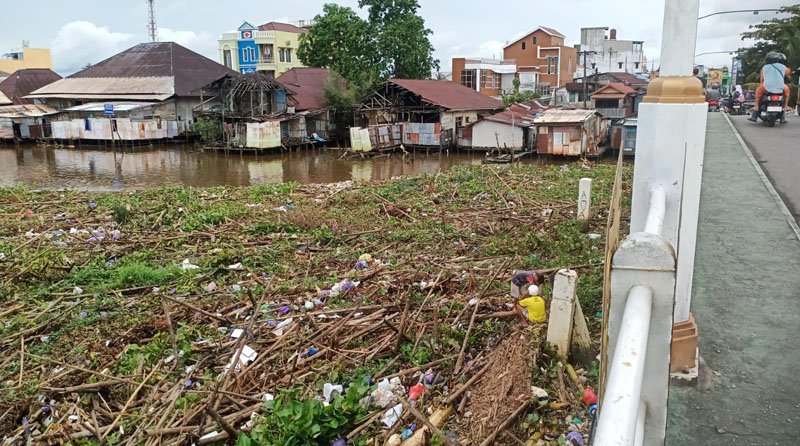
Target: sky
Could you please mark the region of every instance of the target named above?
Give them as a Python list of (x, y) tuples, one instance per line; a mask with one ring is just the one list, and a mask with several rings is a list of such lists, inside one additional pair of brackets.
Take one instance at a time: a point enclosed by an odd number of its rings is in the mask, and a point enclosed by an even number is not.
[[(664, 0), (504, 0), (497, 3), (483, 0), (419, 0), (421, 7), (419, 12), (433, 32), (431, 39), (444, 72), (449, 72), (452, 57), (502, 57), (502, 46), (540, 26), (550, 26), (564, 34), (568, 45), (579, 44), (581, 27), (605, 26), (618, 29), (618, 39), (643, 40), (646, 56), (657, 65), (660, 51)], [(55, 70), (64, 76), (79, 70), (88, 63), (96, 63), (135, 44), (147, 41), (147, 8), (145, 0), (84, 0), (78, 1), (38, 0), (33, 4), (16, 1), (3, 5), (4, 25), (0, 34), (0, 54), (20, 48), (24, 39), (33, 47), (50, 47), (52, 52)], [(155, 0), (159, 40), (176, 42), (218, 61), (217, 40), (221, 33), (234, 30), (245, 20), (257, 25), (265, 22), (309, 19), (320, 13), (323, 5), (333, 0), (256, 1), (252, 0)], [(699, 21), (697, 53), (732, 51), (748, 44), (740, 40), (740, 34), (753, 24), (776, 15), (763, 12), (757, 16), (749, 13), (719, 15)], [(700, 15), (738, 9), (771, 8), (798, 3), (798, 0), (701, 0)], [(730, 65), (731, 55), (725, 53), (699, 56), (695, 63), (710, 66)], [(335, 2), (357, 9), (357, 0), (340, 0)]]

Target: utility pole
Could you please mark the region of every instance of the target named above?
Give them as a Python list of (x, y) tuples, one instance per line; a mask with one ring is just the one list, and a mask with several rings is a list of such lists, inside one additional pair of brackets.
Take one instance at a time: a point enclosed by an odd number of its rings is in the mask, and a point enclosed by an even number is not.
[(154, 0), (147, 0), (148, 6), (148, 33), (150, 41), (154, 43), (157, 42), (157, 30), (155, 14), (154, 9)]
[(590, 54), (594, 55), (598, 53), (595, 51), (585, 51), (581, 50), (578, 54), (583, 56), (583, 99), (584, 109), (588, 108), (587, 107), (588, 86), (587, 81), (588, 78), (587, 73), (587, 55)]

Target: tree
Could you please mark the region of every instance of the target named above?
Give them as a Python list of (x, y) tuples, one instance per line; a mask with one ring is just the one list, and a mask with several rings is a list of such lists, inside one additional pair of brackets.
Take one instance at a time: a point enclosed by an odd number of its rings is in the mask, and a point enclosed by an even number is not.
[[(770, 19), (756, 25), (752, 25), (748, 31), (742, 34), (742, 40), (749, 39), (758, 41), (752, 46), (740, 50), (739, 56), (742, 61), (742, 68), (747, 82), (759, 82), (761, 68), (764, 64), (766, 54), (771, 51), (782, 52), (787, 56), (787, 65), (793, 69), (797, 69), (800, 64), (800, 4), (781, 8), (784, 13), (790, 15), (780, 18)], [(797, 89), (797, 83), (791, 84), (793, 97), (789, 104), (796, 103)]]
[(432, 71), (440, 66), (433, 56), (433, 47), (428, 38), (433, 32), (426, 28), (424, 21), (417, 13), (419, 6), (417, 0), (359, 0), (359, 8), (368, 8), (368, 20), (361, 19), (353, 9), (327, 3), (323, 8), (323, 14), (316, 17), (314, 26), (301, 36), (298, 56), (305, 65), (333, 69), (346, 79), (350, 85), (361, 88), (368, 85), (372, 87), (380, 81), (390, 77), (428, 79)]
[(432, 31), (426, 28), (424, 20), (417, 13), (419, 6), (418, 0), (359, 0), (359, 8), (369, 7), (369, 23), (376, 32), (379, 52), (381, 57), (384, 70), (383, 74), (388, 77), (416, 79), (429, 79), (432, 70), (439, 68), (439, 61), (433, 57), (433, 47), (429, 39)]
[(358, 16), (353, 9), (333, 4), (326, 4), (323, 8), (323, 14), (315, 16), (315, 24), (309, 31), (300, 35), (300, 45), (298, 49), (298, 57), (306, 66), (331, 68), (352, 83), (357, 84), (365, 84), (374, 82), (380, 75), (379, 58), (376, 51), (376, 45), (370, 24)]

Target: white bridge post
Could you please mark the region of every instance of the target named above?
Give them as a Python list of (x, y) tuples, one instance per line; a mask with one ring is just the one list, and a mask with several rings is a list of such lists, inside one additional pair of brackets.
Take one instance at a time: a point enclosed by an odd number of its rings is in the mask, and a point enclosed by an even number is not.
[[(662, 234), (677, 252), (677, 266), (674, 322), (684, 328), (687, 322), (693, 325), (690, 309), (703, 160), (704, 156), (707, 109), (701, 82), (692, 75), (696, 42), (699, 0), (665, 0), (665, 10), (662, 43), (660, 76), (650, 83), (647, 95), (640, 106), (634, 172), (631, 223), (631, 233), (645, 230), (650, 195), (654, 187), (661, 186), (666, 194), (666, 204)], [(675, 371), (693, 367), (696, 359), (696, 336), (682, 340), (671, 368)]]

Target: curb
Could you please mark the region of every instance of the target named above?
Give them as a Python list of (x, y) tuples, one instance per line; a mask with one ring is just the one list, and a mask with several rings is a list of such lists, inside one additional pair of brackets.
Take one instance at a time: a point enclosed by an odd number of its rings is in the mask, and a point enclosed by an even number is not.
[(776, 190), (753, 155), (750, 149), (745, 142), (742, 137), (733, 124), (726, 112), (722, 114), (739, 142), (742, 149), (750, 161), (764, 185), (777, 204), (780, 210), (785, 216), (790, 227), (799, 241), (800, 239), (800, 227), (791, 213), (785, 203)]

